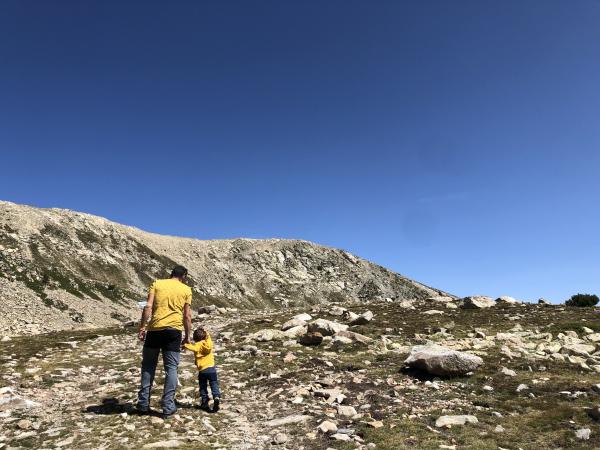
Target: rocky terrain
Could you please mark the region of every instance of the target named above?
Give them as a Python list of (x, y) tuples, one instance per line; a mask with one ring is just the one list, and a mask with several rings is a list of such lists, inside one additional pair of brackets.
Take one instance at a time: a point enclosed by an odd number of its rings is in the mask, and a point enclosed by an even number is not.
[[(110, 449), (135, 448), (230, 449), (524, 449), (600, 448), (600, 307), (579, 308), (545, 303), (526, 304), (509, 297), (456, 297), (408, 279), (348, 253), (302, 241), (245, 239), (206, 241), (155, 235), (93, 216), (61, 210), (44, 210), (0, 201), (0, 328), (0, 449)], [(134, 328), (122, 325), (140, 316), (136, 302), (143, 300), (148, 283), (177, 263), (189, 267), (195, 299), (195, 325), (204, 324), (214, 337), (224, 401), (219, 413), (199, 411), (196, 373), (192, 354), (182, 354), (177, 415), (164, 419), (157, 414), (141, 417), (134, 412), (142, 348)], [(158, 411), (162, 375), (159, 371), (152, 407)]]
[(0, 318), (0, 329), (7, 335), (29, 334), (70, 329), (94, 328), (115, 325), (138, 317), (137, 302), (145, 299), (147, 288), (152, 279), (168, 276), (169, 270), (177, 263), (189, 268), (196, 306), (209, 304), (247, 309), (263, 309), (321, 304), (333, 301), (353, 302), (389, 298), (396, 300), (422, 298), (444, 294), (344, 251), (297, 240), (270, 239), (266, 240), (239, 239), (206, 241), (158, 235), (115, 223), (99, 217), (60, 209), (42, 209), (0, 201), (0, 300), (4, 313)]
[[(193, 321), (207, 326), (215, 338), (223, 399), (221, 411), (212, 414), (198, 410), (197, 384), (192, 354), (181, 355), (178, 414), (165, 420), (156, 416), (136, 416), (133, 410), (138, 381), (141, 345), (136, 342), (135, 329), (118, 328), (5, 338), (0, 347), (0, 448), (89, 449), (152, 448), (229, 449), (525, 449), (600, 448), (600, 310), (596, 308), (571, 308), (555, 305), (524, 305), (507, 299), (495, 302), (481, 297), (458, 300), (445, 297), (430, 300), (372, 301), (351, 305), (335, 304), (280, 310), (240, 310), (206, 308), (209, 313), (196, 316)], [(161, 376), (151, 405), (158, 410)]]

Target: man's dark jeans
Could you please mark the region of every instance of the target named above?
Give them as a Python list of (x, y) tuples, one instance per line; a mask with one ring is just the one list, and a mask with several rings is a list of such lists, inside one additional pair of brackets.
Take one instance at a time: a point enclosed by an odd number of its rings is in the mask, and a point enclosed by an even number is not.
[(206, 403), (209, 401), (208, 388), (209, 383), (213, 399), (220, 398), (221, 394), (219, 388), (218, 378), (217, 371), (216, 367), (210, 367), (199, 372), (198, 376), (200, 395), (202, 403)]
[(143, 351), (143, 356), (141, 370), (141, 382), (138, 397), (137, 408), (142, 411), (149, 410), (150, 395), (160, 352), (162, 351), (165, 375), (163, 396), (161, 404), (163, 413), (168, 415), (175, 413), (176, 407), (174, 398), (177, 386), (177, 370), (180, 358), (181, 331), (174, 329), (163, 329), (165, 330), (150, 331), (147, 333)]

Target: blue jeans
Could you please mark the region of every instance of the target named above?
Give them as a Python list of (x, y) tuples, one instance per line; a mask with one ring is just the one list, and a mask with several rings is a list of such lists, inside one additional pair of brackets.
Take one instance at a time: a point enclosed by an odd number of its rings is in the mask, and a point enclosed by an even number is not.
[[(175, 400), (174, 399), (178, 381), (177, 378), (177, 370), (180, 358), (180, 352), (162, 349), (165, 376), (163, 396), (161, 402), (163, 414), (173, 414), (176, 410)], [(153, 383), (159, 355), (161, 349), (144, 346), (141, 373), (141, 383), (138, 395), (138, 401), (137, 405), (138, 409), (145, 411), (149, 410), (150, 393)]]
[(210, 367), (199, 372), (198, 377), (199, 387), (200, 391), (200, 395), (202, 403), (207, 403), (209, 400), (208, 389), (208, 385), (210, 382), (210, 387), (213, 399), (220, 398), (221, 394), (219, 388), (218, 378), (217, 371), (216, 367)]

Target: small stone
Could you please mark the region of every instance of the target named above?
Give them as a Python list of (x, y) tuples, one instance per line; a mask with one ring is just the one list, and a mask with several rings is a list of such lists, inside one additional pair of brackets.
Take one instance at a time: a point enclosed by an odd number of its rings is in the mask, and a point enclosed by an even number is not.
[(152, 416), (150, 420), (151, 424), (154, 426), (162, 426), (164, 423), (164, 419), (160, 418), (161, 417)]
[(183, 442), (176, 440), (168, 440), (164, 441), (160, 441), (152, 443), (145, 444), (142, 448), (174, 448), (179, 447), (183, 445)]
[(317, 428), (320, 432), (325, 433), (333, 433), (337, 432), (337, 425), (330, 421), (326, 420), (319, 424)]
[(437, 419), (435, 423), (436, 427), (448, 427), (456, 425), (465, 425), (466, 423), (470, 423), (474, 424), (478, 423), (478, 419), (474, 416), (470, 415), (445, 415), (447, 416), (442, 416)]
[(587, 428), (583, 428), (576, 431), (576, 437), (581, 440), (589, 440), (590, 438), (591, 433), (591, 429)]
[(273, 443), (279, 445), (283, 444), (288, 441), (288, 437), (286, 434), (282, 433), (277, 433), (273, 439)]
[(366, 311), (366, 312), (362, 314), (350, 322), (350, 325), (363, 325), (368, 323), (372, 320), (374, 315), (371, 311)]
[(356, 415), (357, 413), (356, 409), (352, 406), (340, 405), (337, 408), (337, 414), (343, 417), (352, 417)]
[(383, 422), (381, 421), (374, 421), (370, 422), (367, 422), (367, 425), (373, 428), (380, 428), (384, 426)]
[(521, 392), (525, 390), (527, 390), (530, 388), (525, 384), (519, 384), (517, 388), (516, 387), (516, 392)]
[(505, 430), (501, 425), (497, 425), (494, 430), (497, 433), (501, 433), (505, 432)]
[(323, 336), (321, 333), (317, 332), (309, 332), (304, 335), (300, 336), (297, 341), (300, 344), (307, 346), (315, 346), (320, 345), (323, 341)]
[(271, 420), (264, 424), (269, 427), (274, 427), (291, 424), (304, 422), (310, 419), (312, 416), (304, 415), (293, 415), (285, 417)]
[(30, 420), (26, 419), (22, 419), (17, 422), (17, 427), (22, 430), (26, 430), (31, 428), (32, 427), (32, 423)]
[(507, 376), (513, 377), (516, 376), (516, 372), (514, 370), (503, 367), (500, 372), (504, 375)]

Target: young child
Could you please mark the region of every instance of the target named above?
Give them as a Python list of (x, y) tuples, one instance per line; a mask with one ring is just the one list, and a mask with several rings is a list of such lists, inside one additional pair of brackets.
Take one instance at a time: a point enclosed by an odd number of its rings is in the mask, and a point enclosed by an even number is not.
[(195, 356), (195, 362), (199, 372), (198, 377), (199, 387), (201, 399), (200, 409), (210, 412), (209, 405), (208, 385), (210, 382), (210, 387), (213, 399), (213, 407), (212, 412), (217, 412), (219, 409), (221, 392), (220, 394), (217, 370), (215, 364), (212, 339), (209, 334), (203, 327), (200, 327), (193, 332), (194, 344), (184, 344), (184, 348), (194, 352)]

